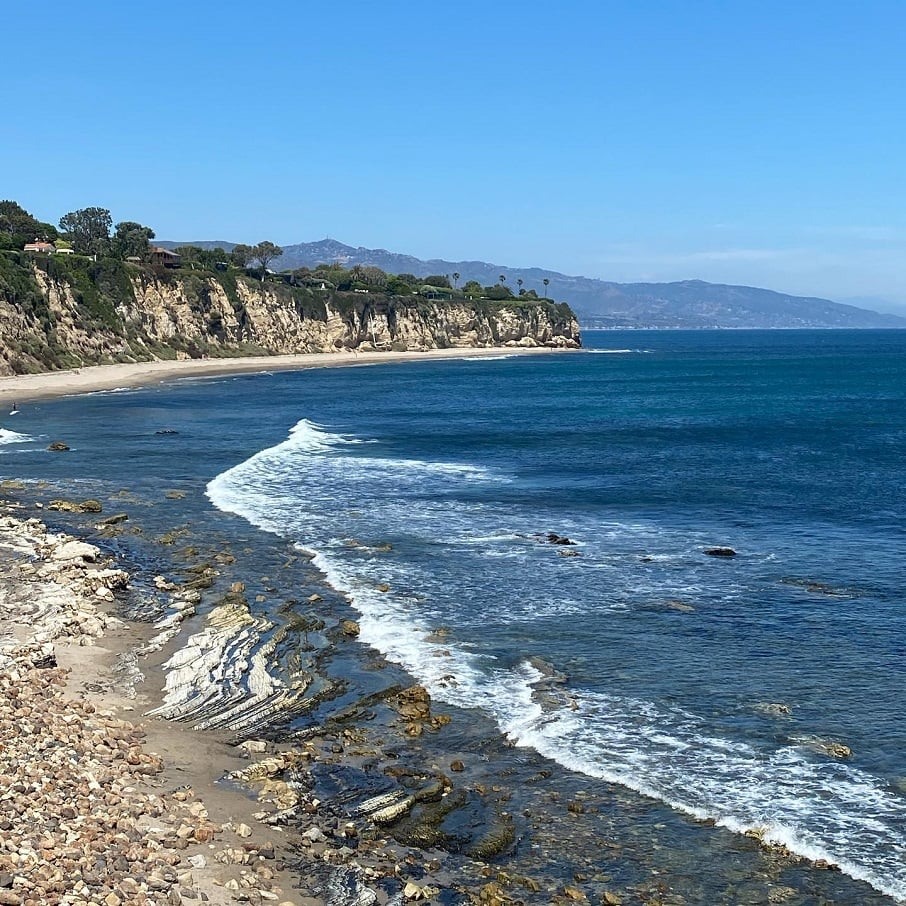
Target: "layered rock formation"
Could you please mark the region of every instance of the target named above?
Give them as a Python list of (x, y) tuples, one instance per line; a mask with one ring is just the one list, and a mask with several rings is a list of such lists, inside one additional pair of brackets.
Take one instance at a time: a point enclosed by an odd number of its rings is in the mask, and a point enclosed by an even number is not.
[(174, 358), (383, 349), (406, 350), (484, 346), (531, 346), (572, 347), (580, 345), (578, 323), (568, 305), (545, 301), (531, 302), (453, 301), (389, 296), (378, 293), (346, 293), (260, 281), (230, 272), (205, 273), (167, 272), (111, 261), (75, 263), (23, 258), (3, 261), (6, 275), (12, 271), (17, 281), (0, 279), (0, 374), (13, 374), (94, 364)]

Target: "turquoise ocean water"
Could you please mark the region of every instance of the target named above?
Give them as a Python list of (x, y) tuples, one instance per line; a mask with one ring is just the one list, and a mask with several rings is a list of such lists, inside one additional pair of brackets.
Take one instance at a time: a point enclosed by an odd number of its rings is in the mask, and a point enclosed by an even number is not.
[[(889, 896), (906, 898), (906, 531), (906, 331), (762, 332), (586, 332), (584, 353), (532, 357), (505, 356), (225, 378), (100, 394), (36, 405), (0, 422), (0, 474), (146, 489), (181, 485), (197, 488), (197, 508), (236, 514), (258, 529), (256, 544), (276, 535), (314, 554), (314, 563), (359, 611), (363, 640), (409, 670), (442, 702), (483, 711), (512, 740), (588, 777), (614, 782), (735, 831), (755, 828), (804, 856), (827, 859)], [(557, 696), (538, 695), (538, 682), (549, 668), (569, 678)], [(52, 456), (43, 450), (58, 435), (71, 443), (75, 456)], [(833, 758), (825, 749), (833, 741), (852, 748), (851, 758)], [(712, 546), (732, 547), (732, 559), (704, 554)], [(567, 536), (575, 545), (548, 544), (547, 533)]]

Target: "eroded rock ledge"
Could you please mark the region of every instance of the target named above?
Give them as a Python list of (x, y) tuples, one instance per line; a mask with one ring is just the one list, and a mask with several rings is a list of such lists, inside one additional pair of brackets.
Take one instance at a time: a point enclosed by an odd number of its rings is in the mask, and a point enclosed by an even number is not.
[(160, 789), (158, 779), (164, 767), (163, 758), (145, 748), (145, 730), (68, 688), (70, 670), (56, 664), (59, 646), (91, 647), (106, 632), (124, 625), (103, 608), (128, 581), (127, 573), (104, 564), (98, 547), (48, 532), (42, 522), (0, 516), (0, 809), (0, 904), (7, 906), (102, 904), (106, 906), (173, 906), (194, 902), (291, 902), (274, 882), (274, 844), (249, 842), (250, 828), (242, 823), (214, 823), (192, 788)]

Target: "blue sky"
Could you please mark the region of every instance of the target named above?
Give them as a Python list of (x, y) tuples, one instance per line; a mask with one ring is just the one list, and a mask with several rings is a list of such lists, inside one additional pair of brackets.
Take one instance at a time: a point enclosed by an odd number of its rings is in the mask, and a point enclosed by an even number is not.
[(13, 198), (44, 220), (90, 204), (110, 208), (115, 220), (135, 219), (154, 227), (159, 238), (297, 242), (332, 237), (348, 243), (454, 260), (476, 258), (511, 266), (537, 266), (620, 281), (701, 278), (835, 298), (880, 297), (879, 307), (906, 303), (906, 54), (906, 2), (584, 2), (347, 2), (342, 4), (197, 2), (175, 5), (100, 1), (47, 7), (9, 3), (3, 15), (3, 75), (0, 81), (0, 197)]

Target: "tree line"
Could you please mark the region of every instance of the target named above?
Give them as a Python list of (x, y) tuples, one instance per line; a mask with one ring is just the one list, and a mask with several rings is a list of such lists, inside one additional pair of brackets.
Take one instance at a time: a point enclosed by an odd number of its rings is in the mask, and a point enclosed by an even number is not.
[[(21, 250), (25, 244), (38, 240), (54, 244), (57, 248), (70, 249), (77, 254), (101, 258), (130, 259), (148, 263), (152, 256), (151, 240), (156, 237), (153, 229), (138, 222), (124, 221), (114, 224), (109, 210), (101, 207), (88, 207), (64, 214), (56, 226), (38, 220), (14, 200), (0, 201), (0, 249)], [(190, 262), (198, 262), (211, 267), (220, 261), (245, 268), (255, 261), (264, 275), (269, 264), (283, 254), (283, 249), (268, 240), (254, 246), (238, 245), (229, 253), (206, 257), (198, 254), (206, 250), (189, 247), (177, 249), (178, 255), (184, 251)]]
[[(114, 224), (109, 210), (99, 207), (88, 207), (64, 214), (56, 226), (40, 221), (14, 201), (0, 201), (0, 249), (21, 250), (25, 245), (38, 239), (86, 256), (151, 263), (154, 230), (138, 222), (124, 221)], [(525, 288), (522, 278), (516, 280), (518, 289), (515, 295), (502, 273), (497, 283), (485, 286), (472, 279), (459, 288), (460, 274), (417, 276), (409, 273), (389, 274), (374, 266), (356, 265), (348, 269), (337, 263), (322, 263), (313, 268), (303, 267), (281, 273), (278, 278), (295, 285), (306, 285), (342, 291), (373, 291), (396, 295), (414, 295), (499, 300), (540, 300), (537, 290)], [(223, 270), (233, 266), (247, 271), (254, 263), (261, 280), (268, 278), (269, 266), (283, 255), (283, 249), (268, 240), (255, 245), (239, 244), (228, 251), (222, 248), (203, 249), (197, 246), (182, 246), (174, 249), (181, 257), (181, 266), (197, 270)], [(543, 295), (546, 300), (549, 280), (545, 277)]]

